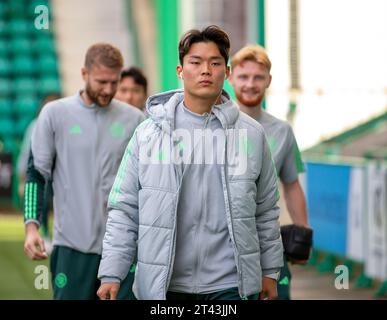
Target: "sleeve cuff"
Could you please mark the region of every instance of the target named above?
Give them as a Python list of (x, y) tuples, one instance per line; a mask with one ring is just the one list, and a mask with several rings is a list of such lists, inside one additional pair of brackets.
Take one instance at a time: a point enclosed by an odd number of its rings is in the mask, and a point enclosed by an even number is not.
[(26, 225), (30, 223), (35, 223), (38, 227), (39, 229), (40, 225), (40, 222), (37, 220), (33, 219), (29, 219), (25, 221), (24, 224)]
[(281, 269), (279, 268), (272, 268), (270, 269), (266, 269), (262, 270), (262, 275), (265, 276), (266, 276), (278, 273), (278, 271), (279, 273)]
[(119, 278), (115, 277), (102, 277), (101, 279), (100, 277), (101, 283), (119, 283), (122, 281)]

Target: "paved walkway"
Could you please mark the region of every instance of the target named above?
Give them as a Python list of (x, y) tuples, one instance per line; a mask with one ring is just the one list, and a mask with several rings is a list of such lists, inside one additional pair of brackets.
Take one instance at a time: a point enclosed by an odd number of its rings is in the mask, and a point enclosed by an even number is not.
[[(290, 266), (292, 273), (292, 299), (297, 300), (365, 300), (376, 299), (375, 294), (377, 290), (377, 285), (370, 289), (361, 289), (355, 288), (354, 280), (349, 282), (349, 289), (343, 289), (339, 290), (335, 288), (334, 283), (336, 275), (332, 272), (332, 274), (328, 273), (318, 273), (314, 267), (293, 266)], [(387, 300), (386, 296), (383, 300)]]

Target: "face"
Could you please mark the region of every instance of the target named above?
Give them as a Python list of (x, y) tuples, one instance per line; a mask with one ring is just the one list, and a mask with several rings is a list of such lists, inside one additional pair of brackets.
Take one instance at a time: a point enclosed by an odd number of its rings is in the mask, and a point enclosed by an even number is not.
[(269, 72), (265, 66), (252, 61), (247, 60), (233, 68), (232, 73), (230, 77), (230, 82), (234, 89), (236, 97), (239, 103), (249, 107), (253, 107), (261, 105), (263, 99), (265, 94), (266, 89), (270, 86), (271, 80), (271, 76)]
[(140, 109), (144, 107), (146, 100), (147, 96), (146, 95), (145, 88), (141, 85), (137, 84), (131, 76), (122, 78), (117, 91), (115, 98), (119, 100), (132, 105)]
[(224, 59), (220, 53), (218, 48), (214, 42), (201, 42), (197, 43), (194, 43), (183, 59), (183, 66), (177, 66), (177, 75), (183, 79), (185, 94), (190, 98), (211, 99), (215, 100), (220, 96), (224, 81), (229, 74), (229, 69), (226, 65)]
[(120, 78), (121, 68), (113, 69), (105, 66), (98, 64), (100, 65), (94, 65), (88, 70), (84, 68), (82, 70), (82, 75), (85, 82), (85, 90), (89, 98), (92, 102), (97, 104), (102, 107), (108, 106), (113, 98), (117, 90), (118, 85)]

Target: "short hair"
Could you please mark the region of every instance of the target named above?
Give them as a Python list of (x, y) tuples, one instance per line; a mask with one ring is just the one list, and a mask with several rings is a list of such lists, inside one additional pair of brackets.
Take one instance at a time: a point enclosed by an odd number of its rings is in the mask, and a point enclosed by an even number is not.
[(118, 69), (123, 67), (123, 58), (121, 53), (119, 49), (107, 43), (96, 43), (90, 47), (87, 51), (85, 58), (85, 66), (88, 71), (93, 65), (97, 65), (99, 64), (112, 69)]
[(190, 30), (183, 35), (179, 43), (179, 60), (181, 65), (183, 65), (183, 57), (187, 54), (191, 47), (194, 43), (203, 42), (214, 42), (217, 46), (221, 55), (224, 58), (226, 66), (229, 58), (230, 45), (230, 41), (228, 36), (226, 32), (219, 27), (215, 25), (210, 25), (202, 30), (194, 29)]
[(232, 58), (231, 60), (231, 64), (232, 68), (233, 68), (239, 65), (245, 61), (252, 61), (261, 64), (267, 68), (270, 73), (271, 67), (271, 62), (265, 49), (259, 45), (248, 45), (239, 50)]
[(143, 86), (144, 88), (145, 93), (147, 93), (147, 80), (141, 69), (140, 69), (136, 67), (131, 67), (127, 69), (124, 69), (121, 73), (121, 80), (125, 78), (125, 77), (129, 77), (133, 78), (134, 82), (139, 85)]
[(61, 98), (61, 94), (58, 92), (53, 91), (48, 93), (43, 96), (40, 104), (36, 111), (36, 115), (37, 117), (40, 113), (42, 109), (46, 104), (50, 102)]

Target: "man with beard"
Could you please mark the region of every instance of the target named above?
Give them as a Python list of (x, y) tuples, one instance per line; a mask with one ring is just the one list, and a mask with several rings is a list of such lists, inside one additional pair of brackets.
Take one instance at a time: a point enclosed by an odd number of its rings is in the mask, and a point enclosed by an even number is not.
[[(266, 90), (270, 85), (272, 77), (270, 73), (271, 67), (271, 62), (265, 50), (262, 47), (258, 46), (247, 46), (238, 51), (232, 59), (232, 73), (230, 78), (230, 82), (234, 88), (237, 100), (240, 110), (259, 122), (263, 127), (265, 131), (276, 167), (277, 173), (283, 185), (284, 195), (286, 205), (293, 223), (304, 226), (308, 226), (308, 220), (304, 194), (298, 179), (298, 173), (305, 171), (294, 134), (289, 124), (274, 117), (262, 109), (262, 102), (264, 98)], [(278, 299), (290, 299), (290, 283), (291, 275), (287, 263), (284, 263), (277, 286), (278, 295)], [(306, 261), (290, 261), (299, 264), (306, 264)]]
[[(52, 179), (54, 195), (54, 228), (53, 243), (54, 247), (51, 258), (52, 285), (55, 299), (96, 299), (95, 293), (99, 285), (97, 273), (101, 257), (102, 243), (107, 216), (107, 198), (126, 147), (137, 126), (144, 118), (142, 112), (135, 108), (113, 99), (117, 89), (123, 64), (123, 57), (118, 49), (106, 43), (99, 43), (90, 47), (86, 54), (82, 75), (86, 88), (75, 95), (48, 103), (39, 115), (31, 140), (31, 150), (27, 172), (25, 191), (25, 215), (26, 236), (24, 248), (26, 255), (33, 260), (47, 259), (44, 243), (38, 232), (42, 214), (43, 191), (46, 183)], [(119, 294), (120, 299), (128, 296), (128, 286), (124, 286)]]

